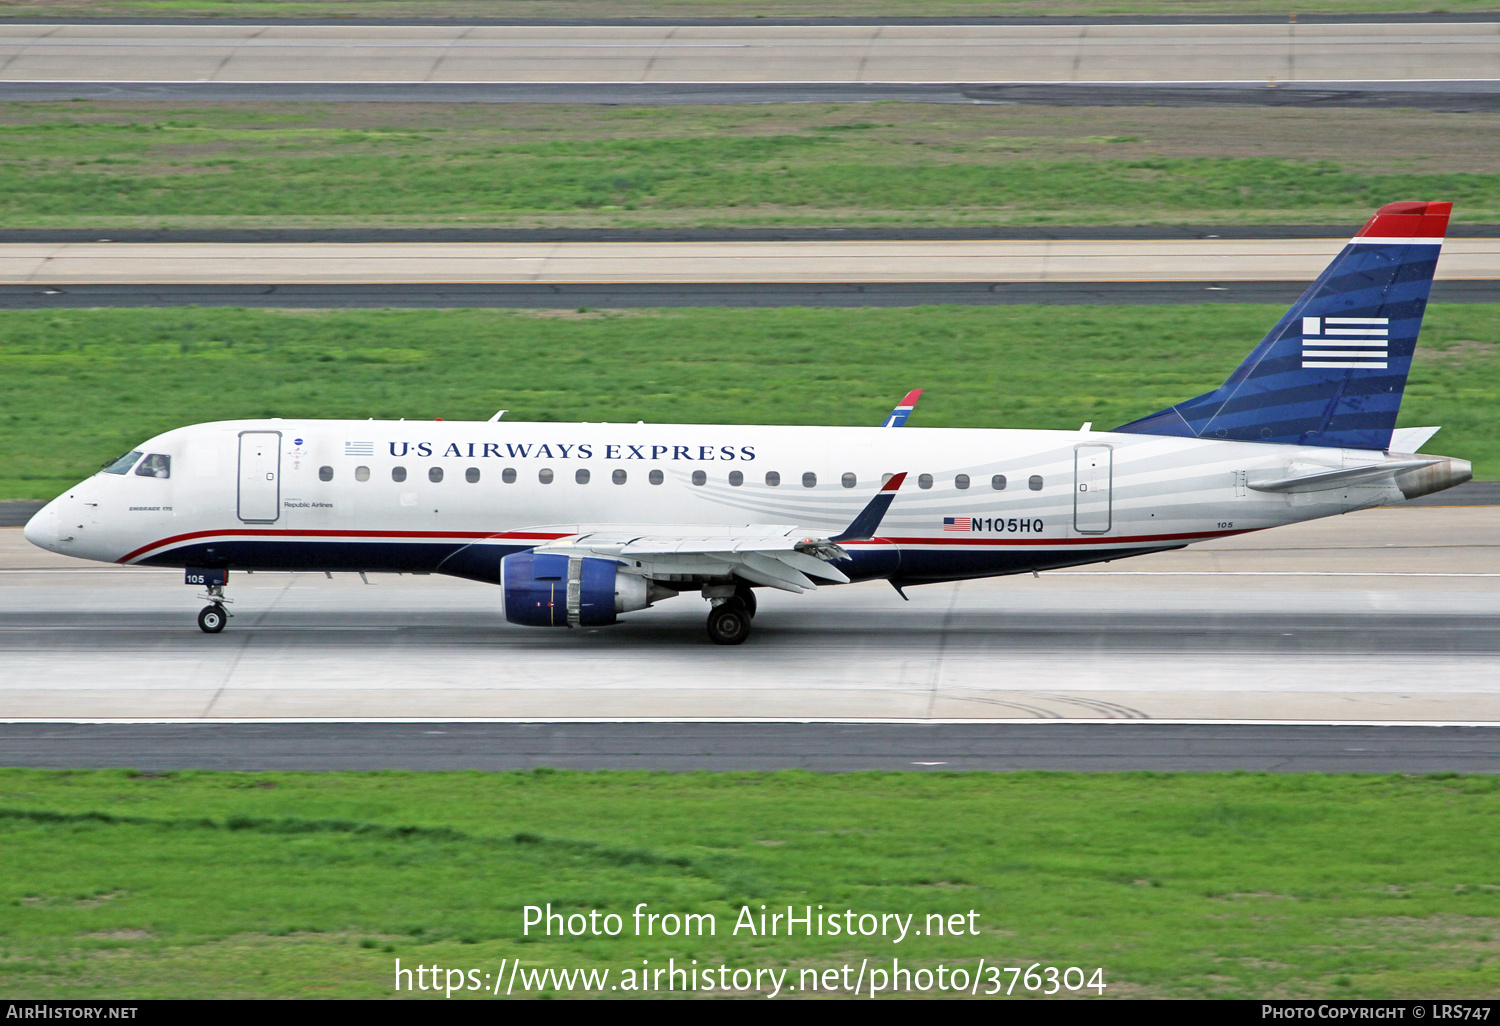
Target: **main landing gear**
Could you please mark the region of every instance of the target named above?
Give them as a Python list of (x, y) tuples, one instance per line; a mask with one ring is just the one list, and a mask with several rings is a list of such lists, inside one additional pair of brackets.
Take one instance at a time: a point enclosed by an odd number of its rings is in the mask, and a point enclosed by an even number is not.
[(752, 589), (742, 584), (737, 587), (732, 595), (721, 598), (711, 598), (714, 604), (709, 613), (706, 627), (709, 638), (713, 643), (721, 645), (739, 645), (748, 638), (757, 603)]
[(222, 633), (231, 615), (225, 606), (233, 601), (224, 596), (224, 588), (227, 583), (228, 571), (223, 569), (202, 569), (188, 568), (185, 572), (185, 583), (205, 586), (205, 592), (197, 596), (210, 602), (198, 613), (198, 625), (203, 632), (213, 634)]

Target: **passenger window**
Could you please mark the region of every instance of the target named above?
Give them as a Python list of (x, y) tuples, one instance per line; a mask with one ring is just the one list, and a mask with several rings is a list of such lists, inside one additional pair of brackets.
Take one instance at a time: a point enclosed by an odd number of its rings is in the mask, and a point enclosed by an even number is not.
[(857, 478), (854, 473), (850, 472), (842, 474), (841, 483), (844, 488), (854, 488), (857, 484)]
[(103, 466), (103, 472), (111, 474), (122, 475), (127, 474), (141, 456), (142, 451), (133, 451)]
[(626, 483), (628, 477), (627, 472), (623, 469), (615, 469), (612, 474), (612, 482), (617, 485), (622, 485)]
[(691, 476), (692, 483), (696, 486), (703, 486), (706, 482), (706, 472), (699, 470), (695, 470)]
[(1005, 475), (994, 475), (991, 482), (993, 490), (1005, 490), (1007, 485), (1007, 480)]
[(433, 483), (440, 483), (444, 477), (444, 470), (440, 467), (431, 467), (428, 473), (429, 480)]
[(1040, 491), (1043, 487), (1043, 477), (1039, 475), (1032, 475), (1028, 481), (1028, 487), (1034, 491)]
[(538, 474), (538, 481), (544, 485), (552, 483), (554, 476), (552, 469), (541, 469)]
[(589, 483), (590, 477), (590, 471), (586, 469), (580, 468), (575, 473), (575, 482), (581, 485), (585, 485)]
[(743, 483), (743, 473), (737, 470), (729, 473), (728, 477), (728, 481), (731, 486), (740, 487)]
[(517, 479), (517, 471), (513, 468), (505, 468), (502, 472), (502, 479), (503, 483), (510, 484), (514, 483)]
[(366, 466), (359, 466), (355, 468), (354, 475), (357, 482), (367, 482), (370, 477), (370, 468)]
[(468, 483), (478, 483), (481, 478), (481, 473), (479, 469), (470, 467), (465, 471), (465, 478)]
[(404, 482), (408, 476), (405, 467), (397, 466), (392, 468), (391, 476), (393, 481), (398, 482)]
[(808, 488), (816, 487), (817, 481), (817, 477), (815, 473), (811, 472), (805, 472), (802, 476), (802, 483), (803, 487)]
[(924, 489), (932, 489), (934, 481), (932, 474), (921, 474), (918, 479), (919, 488)]
[(662, 485), (664, 478), (663, 472), (658, 469), (654, 469), (649, 472), (648, 479), (651, 485)]
[(960, 490), (967, 490), (970, 486), (970, 479), (968, 475), (962, 474), (958, 474), (955, 478), (955, 487)]
[(781, 475), (772, 470), (766, 471), (766, 484), (773, 488), (781, 483)]
[(883, 473), (881, 483), (882, 487), (890, 481), (895, 475), (892, 473)]
[(137, 476), (165, 479), (170, 478), (170, 457), (162, 454), (152, 454), (145, 457), (135, 471)]
[(332, 466), (324, 466), (319, 468), (318, 475), (320, 481), (327, 482), (333, 480), (334, 472)]

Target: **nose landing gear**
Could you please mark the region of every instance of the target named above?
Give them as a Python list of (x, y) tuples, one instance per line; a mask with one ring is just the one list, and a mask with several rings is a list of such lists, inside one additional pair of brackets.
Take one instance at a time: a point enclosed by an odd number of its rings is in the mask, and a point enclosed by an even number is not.
[(227, 569), (203, 569), (187, 568), (185, 572), (185, 583), (205, 586), (205, 593), (196, 596), (209, 602), (198, 614), (198, 625), (204, 633), (216, 634), (222, 631), (231, 615), (225, 606), (233, 601), (224, 596), (224, 588), (227, 583)]
[(198, 624), (201, 630), (206, 633), (215, 634), (220, 632), (224, 629), (229, 615), (223, 605), (215, 603), (203, 608), (198, 615)]

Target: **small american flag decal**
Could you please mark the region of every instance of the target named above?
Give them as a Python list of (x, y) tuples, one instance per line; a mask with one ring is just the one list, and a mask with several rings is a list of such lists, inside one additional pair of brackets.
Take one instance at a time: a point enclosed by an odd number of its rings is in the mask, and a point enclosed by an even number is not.
[(962, 517), (945, 517), (943, 520), (943, 530), (953, 532), (969, 532), (973, 530), (971, 517), (964, 516)]

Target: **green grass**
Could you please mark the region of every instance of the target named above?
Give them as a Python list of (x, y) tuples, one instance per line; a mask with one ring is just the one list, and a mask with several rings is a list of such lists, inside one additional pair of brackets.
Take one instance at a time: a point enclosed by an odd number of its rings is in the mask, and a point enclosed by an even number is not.
[[(1458, 220), (1500, 221), (1500, 121), (1493, 115), (1390, 111), (1067, 109), (901, 104), (611, 108), (508, 105), (227, 105), (205, 108), (80, 103), (0, 105), (0, 224), (23, 226), (548, 225), (1271, 223), (1358, 223), (1393, 198), (1441, 198), (1455, 202)], [(1398, 151), (1383, 144), (1395, 133), (1407, 141)]]
[[(484, 419), (503, 407), (517, 420), (877, 425), (906, 389), (927, 388), (912, 426), (1072, 428), (1087, 420), (1108, 428), (1218, 386), (1283, 312), (1278, 306), (1215, 305), (1194, 307), (934, 307), (907, 309), (707, 309), (533, 313), (497, 310), (293, 312), (228, 309), (97, 310), (5, 313), (0, 322), (0, 498), (49, 498), (154, 433), (202, 420), (263, 416)], [(1442, 424), (1432, 450), (1471, 460), (1480, 479), (1500, 478), (1500, 305), (1439, 305), (1430, 310), (1400, 419), (1403, 425)]]
[[(1104, 967), (1109, 996), (1489, 997), (1500, 987), (1499, 778), (1247, 775), (584, 773), (164, 774), (1, 770), (0, 787), (0, 989), (9, 998), (292, 996), (378, 997), (390, 993), (395, 962), (490, 971), (519, 956), (529, 968), (626, 967), (698, 959), (701, 966), (823, 968), (898, 957), (909, 967), (1054, 964)], [(732, 936), (739, 909), (764, 905), (898, 913), (978, 913), (978, 937), (910, 937), (899, 945), (869, 939)], [(561, 910), (708, 912), (717, 918), (717, 935), (700, 939), (522, 937), (521, 906), (549, 903)]]
[[(550, 19), (714, 17), (1041, 16), (1264, 14), (1286, 17), (1289, 5), (1283, 0), (815, 0), (575, 0), (7, 0), (0, 17), (54, 17), (63, 19), (93, 17), (314, 18), (345, 17), (390, 18), (546, 18)], [(1294, 5), (1300, 14), (1439, 11), (1461, 13), (1496, 10), (1495, 0), (1309, 0)]]

